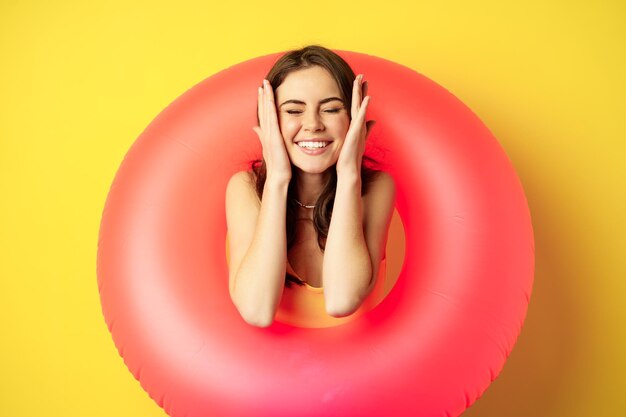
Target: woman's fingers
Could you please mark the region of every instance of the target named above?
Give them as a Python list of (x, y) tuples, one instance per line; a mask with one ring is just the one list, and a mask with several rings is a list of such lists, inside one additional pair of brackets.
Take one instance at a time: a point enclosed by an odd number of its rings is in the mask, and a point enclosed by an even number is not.
[(258, 95), (257, 100), (259, 124), (261, 131), (271, 130), (277, 122), (277, 117), (272, 88), (267, 80), (263, 80), (262, 86), (258, 88)]
[(273, 90), (271, 85), (268, 80), (264, 80), (264, 85), (266, 100), (265, 99), (266, 111), (266, 121), (273, 126), (277, 126), (278, 124), (277, 112), (275, 104), (275, 100)]
[(360, 107), (356, 117), (359, 123), (363, 123), (368, 105), (370, 101), (370, 96), (366, 96), (363, 100)]
[(258, 111), (259, 126), (263, 129), (265, 123), (264, 116), (265, 118), (264, 103), (264, 94), (263, 89), (262, 87), (258, 87), (257, 105)]
[(368, 137), (370, 129), (374, 125), (375, 121), (371, 120), (366, 122), (365, 120), (367, 108), (370, 101), (370, 96), (366, 96), (363, 101), (356, 118), (353, 121), (361, 132), (360, 137), (364, 139), (364, 140)]
[(263, 155), (268, 173), (273, 173), (281, 178), (291, 178), (291, 167), (289, 158), (280, 129), (272, 86), (267, 80), (263, 80), (263, 85), (258, 90), (259, 125), (252, 128), (259, 138), (263, 149)]
[(353, 84), (352, 99), (351, 114), (352, 118), (356, 118), (363, 104), (364, 99), (367, 95), (368, 89), (368, 82), (363, 80), (363, 74), (359, 74), (355, 79)]
[(353, 85), (352, 97), (351, 114), (351, 118), (355, 118), (357, 115), (361, 105), (361, 86), (362, 74), (359, 74), (355, 79)]

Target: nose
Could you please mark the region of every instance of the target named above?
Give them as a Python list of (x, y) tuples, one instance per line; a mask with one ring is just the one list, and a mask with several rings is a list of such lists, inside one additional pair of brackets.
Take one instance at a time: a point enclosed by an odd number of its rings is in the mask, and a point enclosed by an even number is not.
[(315, 111), (308, 111), (310, 112), (305, 112), (303, 122), (303, 127), (305, 131), (312, 131), (310, 132), (320, 131), (324, 129), (324, 125), (322, 121), (321, 116)]

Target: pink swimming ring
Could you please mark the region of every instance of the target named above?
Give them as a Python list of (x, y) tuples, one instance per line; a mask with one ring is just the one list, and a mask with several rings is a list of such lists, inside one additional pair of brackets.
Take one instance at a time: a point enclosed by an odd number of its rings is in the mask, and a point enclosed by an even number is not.
[(225, 244), (225, 188), (230, 175), (245, 167), (245, 161), (261, 153), (254, 133), (256, 88), (278, 55), (265, 56), (236, 65), (201, 82), (177, 99), (150, 124), (133, 145), (117, 173), (104, 208), (98, 246), (98, 280), (104, 316), (120, 355), (142, 386), (169, 415), (177, 417), (234, 416), (282, 417), (359, 416), (457, 416), (474, 402), (499, 373), (520, 332), (531, 293), (534, 268), (533, 235), (529, 212), (521, 184), (500, 145), (476, 116), (454, 96), (429, 79), (395, 63), (362, 54), (338, 51), (371, 85), (370, 117), (378, 121), (370, 139), (388, 150), (385, 161), (397, 184), (397, 206), (407, 236), (404, 268), (390, 294), (375, 308), (349, 323), (327, 328), (303, 328), (277, 322), (265, 329), (246, 325), (229, 298)]

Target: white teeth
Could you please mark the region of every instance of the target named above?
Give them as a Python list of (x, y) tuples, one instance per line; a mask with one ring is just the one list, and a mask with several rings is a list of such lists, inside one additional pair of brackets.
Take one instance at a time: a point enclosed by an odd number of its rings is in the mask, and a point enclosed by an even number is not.
[(307, 141), (303, 141), (298, 143), (298, 146), (302, 147), (311, 148), (322, 148), (328, 145), (329, 142), (321, 142)]

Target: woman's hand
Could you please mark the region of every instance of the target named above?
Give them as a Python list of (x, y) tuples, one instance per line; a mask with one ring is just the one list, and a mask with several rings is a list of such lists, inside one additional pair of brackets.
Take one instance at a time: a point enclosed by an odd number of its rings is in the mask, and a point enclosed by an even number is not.
[(271, 85), (267, 80), (263, 80), (263, 87), (258, 87), (258, 114), (260, 126), (253, 127), (261, 142), (263, 151), (263, 157), (266, 163), (267, 175), (268, 178), (274, 178), (287, 181), (291, 179), (291, 164), (279, 126), (274, 96)]
[(337, 172), (339, 176), (341, 172), (351, 172), (360, 175), (361, 165), (364, 152), (366, 139), (375, 121), (372, 120), (365, 122), (365, 116), (368, 104), (370, 100), (370, 96), (366, 96), (367, 90), (367, 82), (362, 83), (363, 75), (361, 74), (356, 77), (353, 85), (351, 113), (351, 122), (337, 162)]

